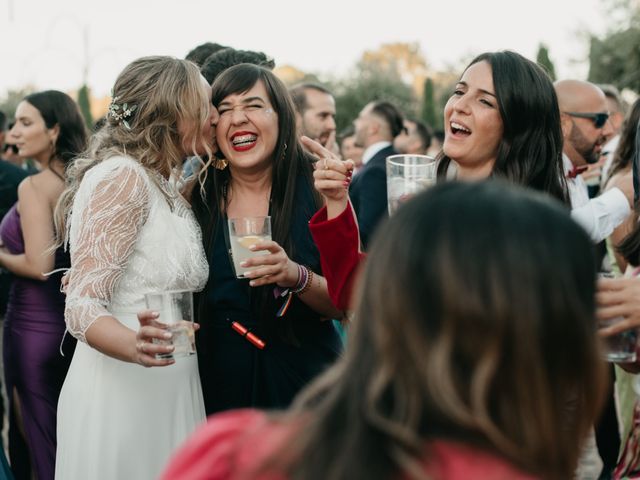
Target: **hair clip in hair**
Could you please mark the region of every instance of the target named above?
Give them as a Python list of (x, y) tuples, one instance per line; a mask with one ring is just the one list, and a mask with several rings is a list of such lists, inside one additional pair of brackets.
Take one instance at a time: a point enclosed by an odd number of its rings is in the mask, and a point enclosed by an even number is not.
[(137, 108), (138, 105), (125, 103), (121, 105), (117, 104), (118, 96), (114, 96), (109, 106), (107, 115), (113, 118), (118, 125), (122, 124), (129, 130), (131, 130), (130, 124), (128, 123), (127, 119), (131, 117), (133, 113)]

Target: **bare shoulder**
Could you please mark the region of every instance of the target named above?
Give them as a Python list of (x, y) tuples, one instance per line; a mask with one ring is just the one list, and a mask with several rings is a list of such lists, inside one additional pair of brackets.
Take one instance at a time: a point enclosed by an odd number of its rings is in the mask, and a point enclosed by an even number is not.
[(18, 200), (27, 200), (31, 202), (36, 202), (54, 205), (65, 187), (64, 182), (50, 170), (43, 170), (43, 171), (25, 178), (20, 184), (18, 188)]

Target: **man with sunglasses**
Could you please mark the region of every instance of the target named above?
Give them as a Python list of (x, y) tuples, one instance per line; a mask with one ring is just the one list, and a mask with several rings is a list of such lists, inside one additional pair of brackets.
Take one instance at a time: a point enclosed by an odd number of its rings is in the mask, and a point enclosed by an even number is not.
[(600, 88), (589, 82), (574, 80), (561, 80), (554, 84), (559, 103), (563, 141), (563, 157), (566, 179), (572, 207), (572, 217), (587, 230), (594, 242), (598, 243), (608, 237), (617, 226), (624, 221), (631, 211), (629, 197), (618, 188), (612, 188), (593, 199), (589, 199), (587, 186), (581, 175), (589, 165), (598, 161), (604, 144), (613, 133), (613, 128), (609, 120), (606, 97)]
[[(631, 212), (632, 187), (628, 185), (629, 191), (624, 192), (619, 188), (611, 188), (595, 198), (589, 199), (587, 186), (580, 172), (599, 160), (604, 144), (615, 134), (613, 126), (609, 118), (610, 114), (605, 94), (598, 86), (589, 82), (573, 80), (562, 80), (554, 84), (559, 104), (563, 137), (563, 158), (568, 188), (571, 199), (573, 218), (585, 227), (595, 242), (602, 242)], [(608, 389), (607, 400), (598, 423), (594, 425), (597, 448), (597, 452), (592, 447), (584, 451), (582, 460), (600, 457), (603, 464), (601, 478), (608, 478), (616, 465), (620, 444), (615, 403), (613, 395), (613, 382)]]

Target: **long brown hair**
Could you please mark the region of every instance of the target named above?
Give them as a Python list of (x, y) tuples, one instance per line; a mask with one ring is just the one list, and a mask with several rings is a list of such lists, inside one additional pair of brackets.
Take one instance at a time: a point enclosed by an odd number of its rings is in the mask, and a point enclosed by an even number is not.
[[(294, 246), (290, 237), (290, 224), (295, 206), (295, 188), (300, 176), (309, 186), (313, 185), (312, 174), (312, 163), (314, 159), (305, 152), (297, 138), (294, 106), (285, 85), (268, 68), (246, 63), (230, 67), (217, 77), (212, 87), (212, 102), (215, 107), (229, 95), (248, 91), (259, 81), (263, 83), (270, 101), (278, 117), (278, 138), (273, 155), (272, 183), (271, 196), (272, 236), (287, 252), (290, 258), (293, 254)], [(206, 223), (215, 224), (219, 210), (224, 202), (223, 194), (224, 190), (223, 186), (229, 181), (230, 176), (229, 169), (219, 170), (210, 167), (211, 181), (205, 182), (205, 190), (202, 195), (193, 194), (192, 200), (197, 217), (201, 218), (202, 226)], [(321, 201), (317, 193), (313, 189), (316, 206), (320, 207)], [(218, 208), (210, 209), (207, 200)]]
[[(621, 131), (619, 143), (615, 151), (610, 173), (607, 182), (612, 178), (614, 174), (629, 167), (633, 168), (634, 156), (640, 155), (640, 98), (634, 104), (624, 121)], [(617, 251), (621, 254), (630, 265), (636, 266), (640, 265), (640, 223), (637, 218), (640, 213), (640, 202), (636, 201), (635, 208), (635, 218), (631, 232), (616, 247)]]
[(493, 453), (529, 473), (552, 479), (572, 478), (582, 442), (601, 405), (604, 370), (597, 341), (594, 309), (595, 263), (590, 240), (559, 204), (542, 195), (495, 181), (472, 183), (444, 182), (410, 201), (392, 217), (370, 251), (358, 297), (355, 322), (344, 358), (303, 392), (282, 420), (296, 426), (294, 435), (266, 466), (284, 468), (292, 479), (353, 479), (426, 478), (430, 440), (446, 439), (462, 442)]
[(638, 125), (640, 121), (640, 98), (632, 106), (621, 127), (619, 142), (614, 153), (607, 181), (616, 173), (625, 169), (631, 165), (635, 149), (637, 130)]
[[(503, 178), (515, 184), (521, 185), (545, 192), (569, 206), (569, 200), (562, 162), (562, 135), (559, 108), (557, 98), (551, 79), (541, 67), (516, 52), (508, 51), (485, 52), (473, 59), (466, 68), (483, 61), (488, 63), (491, 67), (497, 103), (504, 127), (503, 137), (498, 148), (497, 157), (490, 177)], [(444, 178), (451, 160), (442, 151), (438, 156), (439, 164), (438, 168), (439, 178)]]
[[(264, 67), (246, 63), (236, 65), (227, 69), (217, 77), (212, 86), (212, 104), (217, 107), (227, 96), (248, 91), (258, 82), (262, 82), (278, 119), (278, 136), (272, 158), (270, 210), (272, 229), (272, 238), (282, 246), (290, 258), (294, 258), (297, 253), (291, 227), (295, 209), (299, 210), (302, 206), (296, 204), (296, 195), (299, 189), (305, 188), (311, 193), (314, 207), (309, 216), (322, 205), (318, 192), (313, 187), (313, 172), (312, 163), (315, 159), (305, 152), (297, 138), (294, 107), (285, 85), (271, 71)], [(230, 168), (220, 170), (210, 167), (204, 186), (199, 193), (194, 190), (192, 194), (192, 204), (194, 213), (203, 231), (203, 237), (206, 251), (211, 251), (216, 234), (216, 226), (220, 217), (224, 215), (226, 186), (231, 178)], [(292, 333), (291, 320), (287, 318), (275, 318), (276, 305), (271, 286), (254, 288), (252, 295), (257, 299), (255, 310), (268, 330), (276, 332), (286, 341), (292, 343), (297, 342)], [(204, 309), (204, 301), (201, 300), (199, 309)]]
[(56, 247), (64, 243), (67, 221), (75, 195), (86, 172), (94, 166), (110, 157), (124, 155), (131, 157), (148, 170), (168, 176), (172, 170), (181, 166), (184, 160), (182, 141), (178, 128), (179, 123), (195, 126), (190, 141), (190, 148), (194, 151), (205, 151), (211, 157), (210, 139), (204, 138), (202, 131), (209, 119), (210, 111), (208, 93), (198, 69), (192, 62), (165, 56), (150, 56), (135, 60), (126, 67), (117, 78), (113, 89), (114, 101), (121, 110), (125, 104), (130, 108), (135, 105), (135, 109), (126, 119), (126, 126), (120, 118), (107, 114), (105, 125), (93, 135), (88, 148), (81, 157), (72, 162), (67, 171), (67, 187), (59, 199), (55, 214), (56, 236)]

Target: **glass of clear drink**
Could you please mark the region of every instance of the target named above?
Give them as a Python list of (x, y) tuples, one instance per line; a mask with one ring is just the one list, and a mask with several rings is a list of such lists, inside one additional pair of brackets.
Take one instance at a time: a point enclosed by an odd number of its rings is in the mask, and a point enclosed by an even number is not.
[(240, 264), (246, 260), (261, 255), (265, 255), (269, 253), (267, 250), (253, 251), (248, 248), (259, 242), (271, 240), (271, 229), (270, 216), (259, 216), (257, 217), (247, 217), (229, 218), (228, 222), (229, 236), (233, 263), (237, 278), (242, 279), (251, 268), (244, 268)]
[(147, 308), (159, 312), (159, 317), (157, 322), (166, 325), (169, 332), (172, 333), (172, 338), (167, 340), (153, 339), (153, 343), (165, 345), (174, 345), (174, 351), (166, 354), (157, 354), (156, 358), (171, 359), (192, 355), (196, 353), (193, 313), (193, 292), (189, 291), (165, 291), (167, 292), (149, 293), (145, 295), (145, 300)]
[[(636, 329), (631, 329), (603, 338), (605, 358), (608, 362), (621, 363), (630, 363), (635, 362), (637, 358), (636, 349), (637, 339), (638, 335)], [(623, 320), (623, 317), (618, 317), (605, 322), (600, 322), (600, 327), (603, 328), (613, 325), (619, 321)]]
[[(637, 357), (636, 348), (638, 337), (638, 333), (636, 329), (630, 329), (617, 334), (608, 336), (603, 338), (603, 348), (606, 361), (616, 363), (630, 363), (635, 362)], [(599, 322), (599, 327), (603, 328), (611, 326), (623, 320), (623, 317), (615, 317), (615, 318)], [(614, 278), (614, 275), (608, 272), (602, 272), (598, 274), (598, 278)]]
[(391, 215), (396, 211), (400, 204), (404, 202), (419, 192), (435, 184), (437, 172), (435, 158), (424, 155), (401, 154), (387, 157), (386, 162), (387, 188), (388, 204), (389, 214)]

